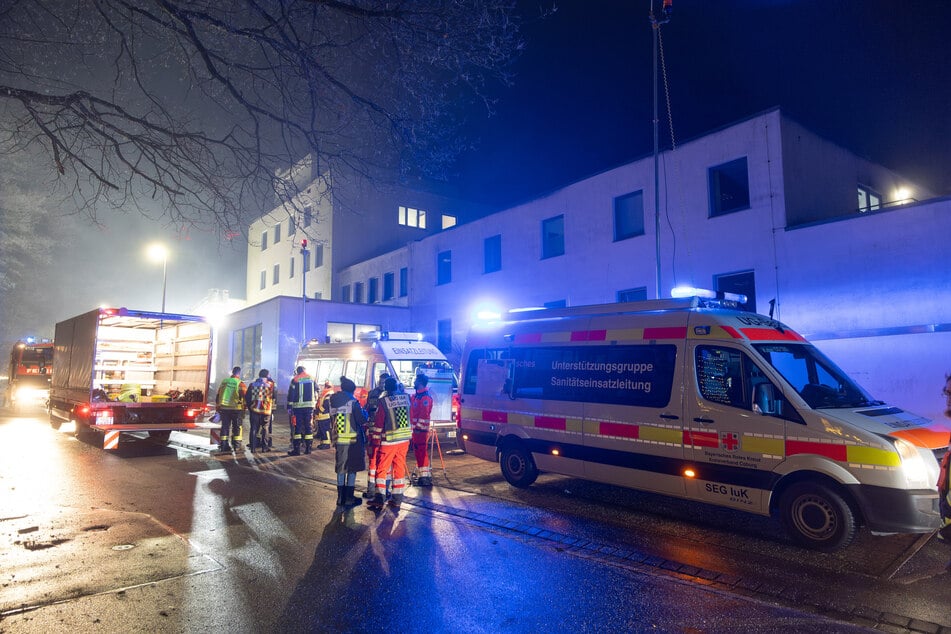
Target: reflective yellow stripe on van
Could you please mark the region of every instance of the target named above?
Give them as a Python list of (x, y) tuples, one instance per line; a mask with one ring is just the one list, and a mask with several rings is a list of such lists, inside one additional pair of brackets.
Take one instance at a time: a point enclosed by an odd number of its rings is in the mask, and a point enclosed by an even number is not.
[(683, 444), (683, 433), (680, 427), (674, 428), (645, 425), (640, 425), (638, 432), (638, 439), (644, 441), (669, 445), (675, 445), (679, 446)]
[(851, 445), (847, 446), (847, 460), (850, 465), (861, 467), (899, 467), (901, 463), (899, 455), (894, 451), (890, 451), (874, 447)]
[(744, 434), (742, 437), (742, 447), (744, 452), (749, 453), (756, 453), (763, 454), (764, 457), (782, 459), (785, 452), (785, 440), (780, 436), (773, 436)]

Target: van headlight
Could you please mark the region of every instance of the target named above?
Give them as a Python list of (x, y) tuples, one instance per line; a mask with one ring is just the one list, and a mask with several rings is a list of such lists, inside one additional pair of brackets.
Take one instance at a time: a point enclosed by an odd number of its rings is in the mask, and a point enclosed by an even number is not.
[(901, 439), (893, 439), (894, 445), (901, 459), (903, 473), (910, 488), (929, 488), (931, 485), (927, 467), (917, 447), (908, 441)]

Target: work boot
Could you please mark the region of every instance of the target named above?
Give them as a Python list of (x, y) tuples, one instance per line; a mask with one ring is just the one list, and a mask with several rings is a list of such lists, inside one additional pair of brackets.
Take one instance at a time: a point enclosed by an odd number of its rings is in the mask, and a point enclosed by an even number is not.
[(367, 508), (377, 511), (382, 509), (385, 505), (386, 501), (382, 493), (376, 493), (371, 501), (367, 503)]
[(418, 486), (423, 487), (432, 487), (433, 485), (432, 478), (429, 476), (421, 476), (418, 481)]
[(219, 452), (225, 453), (233, 451), (232, 450), (232, 449), (229, 442), (224, 442), (219, 444)]
[(297, 456), (301, 455), (300, 450), (300, 441), (293, 441), (293, 447), (291, 451), (289, 451), (287, 455), (292, 456)]
[(345, 502), (345, 487), (341, 485), (337, 485), (337, 500), (336, 505), (339, 507), (344, 506)]
[(305, 448), (304, 453), (306, 454), (310, 454), (312, 450), (312, 441), (306, 441), (305, 444)]
[(394, 510), (399, 510), (401, 506), (403, 498), (403, 494), (393, 494), (387, 503), (390, 508)]
[(356, 497), (354, 494), (355, 486), (344, 486), (343, 499), (343, 506), (347, 508), (352, 508), (363, 504), (362, 499)]
[(324, 450), (329, 449), (331, 448), (331, 444), (328, 442), (322, 442), (324, 441), (320, 442), (317, 448), (320, 450)]

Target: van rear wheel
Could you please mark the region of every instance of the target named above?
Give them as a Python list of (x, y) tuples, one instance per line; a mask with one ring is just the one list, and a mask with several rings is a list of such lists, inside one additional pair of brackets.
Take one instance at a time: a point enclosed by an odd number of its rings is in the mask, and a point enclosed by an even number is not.
[(855, 536), (857, 528), (854, 513), (845, 499), (831, 488), (823, 484), (808, 482), (801, 482), (792, 485), (784, 492), (780, 500), (781, 520), (789, 536), (801, 545), (811, 549), (822, 551), (831, 551), (847, 546)]
[(534, 483), (538, 476), (539, 472), (530, 452), (519, 442), (509, 442), (502, 447), (500, 454), (500, 463), (502, 474), (511, 485), (520, 488), (525, 488)]

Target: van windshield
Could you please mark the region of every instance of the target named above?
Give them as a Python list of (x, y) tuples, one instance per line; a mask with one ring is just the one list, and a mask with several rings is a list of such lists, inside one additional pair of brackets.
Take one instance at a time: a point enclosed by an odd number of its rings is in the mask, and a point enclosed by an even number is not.
[(874, 399), (817, 349), (813, 345), (778, 343), (754, 344), (754, 347), (762, 356), (798, 393), (811, 408), (849, 408), (884, 404)]

